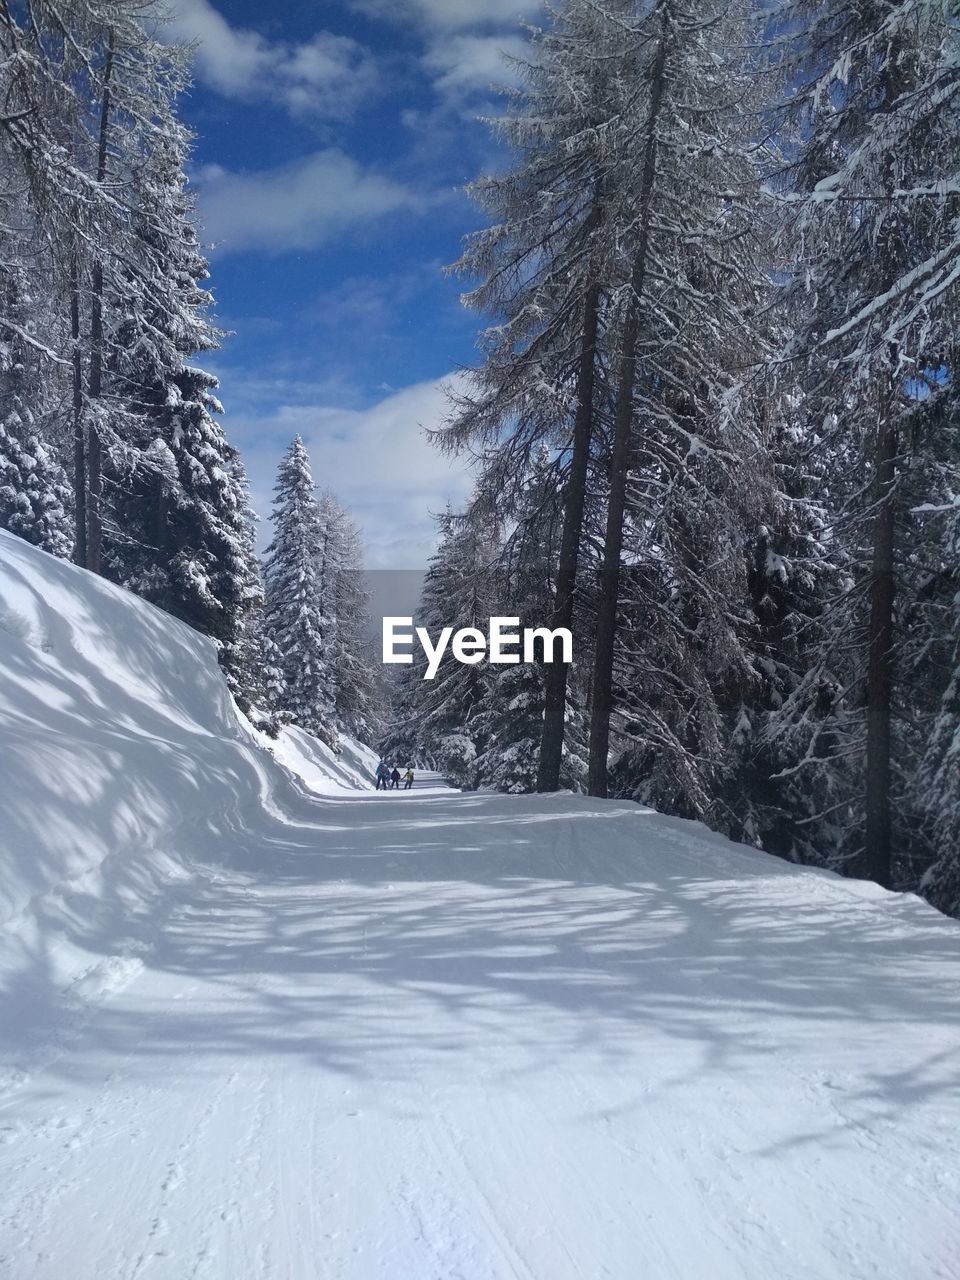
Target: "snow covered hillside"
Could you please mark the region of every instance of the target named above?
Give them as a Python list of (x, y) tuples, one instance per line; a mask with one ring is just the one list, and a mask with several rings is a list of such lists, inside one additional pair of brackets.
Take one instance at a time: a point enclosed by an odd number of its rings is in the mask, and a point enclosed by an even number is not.
[[(237, 714), (218, 669), (213, 643), (130, 594), (50, 557), (0, 529), (0, 715), (4, 778), (0, 923), (93, 874), (127, 875), (132, 854), (143, 871), (148, 851), (180, 852), (186, 829), (194, 856), (214, 829), (280, 800), (290, 788), (290, 777), (262, 749), (270, 740), (258, 738)], [(367, 749), (348, 743), (339, 761), (321, 744), (294, 729), (275, 748), (296, 773), (298, 762), (327, 765), (312, 777), (313, 786), (335, 793), (366, 782), (376, 761)]]
[(439, 788), (378, 796), (368, 789), (369, 754), (349, 745), (338, 761), (305, 734), (287, 733), (274, 754), (236, 716), (207, 641), (129, 595), (0, 533), (0, 1274), (7, 1280), (602, 1280), (828, 1280), (956, 1278), (960, 1184), (960, 928), (915, 898), (797, 868), (632, 805), (573, 797), (462, 795)]

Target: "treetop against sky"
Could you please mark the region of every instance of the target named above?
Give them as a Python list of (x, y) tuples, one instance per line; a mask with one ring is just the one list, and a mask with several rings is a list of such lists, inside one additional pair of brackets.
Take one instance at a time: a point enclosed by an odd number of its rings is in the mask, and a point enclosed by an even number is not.
[(459, 256), (461, 237), (478, 224), (478, 213), (461, 189), (484, 168), (503, 162), (480, 117), (500, 110), (490, 85), (509, 81), (513, 72), (504, 57), (524, 49), (521, 20), (536, 17), (538, 0), (336, 0), (322, 5), (294, 0), (267, 7), (254, 0), (174, 0), (174, 35), (198, 40), (194, 86), (183, 112), (198, 134), (194, 174), (222, 324), (232, 334), (211, 364), (222, 379), (227, 429), (248, 463), (256, 509), (266, 514), (276, 463), (294, 435), (300, 431), (314, 459), (318, 483), (336, 488), (365, 530), (371, 567), (420, 567), (435, 541), (430, 513), (463, 496), (469, 484), (464, 464), (445, 458), (425, 441), (421, 428), (437, 425), (446, 407), (442, 379), (474, 360), (475, 319), (459, 305), (460, 282), (444, 276), (442, 267)]

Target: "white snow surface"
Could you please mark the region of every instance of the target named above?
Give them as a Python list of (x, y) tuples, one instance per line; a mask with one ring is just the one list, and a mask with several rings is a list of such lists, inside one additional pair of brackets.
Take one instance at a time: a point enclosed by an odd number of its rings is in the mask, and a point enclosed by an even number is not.
[(369, 790), (370, 755), (350, 744), (338, 760), (303, 734), (289, 732), (272, 751), (238, 719), (207, 641), (126, 593), (0, 533), (0, 1275), (6, 1280), (734, 1280), (928, 1280), (958, 1276), (960, 929), (916, 898), (794, 867), (635, 805), (576, 798), (463, 795), (437, 787), (383, 796)]
[[(298, 777), (315, 795), (342, 795), (372, 786), (379, 758), (374, 751), (349, 738), (342, 738), (340, 753), (336, 754), (322, 742), (295, 726), (289, 726), (275, 743), (264, 737), (260, 740), (284, 766)], [(419, 793), (426, 789), (449, 791), (437, 774), (416, 770), (415, 786)], [(397, 762), (402, 771), (406, 768), (405, 762)], [(385, 799), (388, 793), (380, 792), (378, 798)]]

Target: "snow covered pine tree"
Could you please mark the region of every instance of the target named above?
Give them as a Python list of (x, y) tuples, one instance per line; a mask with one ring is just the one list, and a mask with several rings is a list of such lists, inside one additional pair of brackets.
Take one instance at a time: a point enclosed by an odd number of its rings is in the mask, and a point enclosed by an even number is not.
[(27, 304), (24, 277), (15, 258), (3, 261), (4, 245), (0, 241), (0, 526), (53, 554), (67, 558), (72, 554), (73, 537), (68, 480), (53, 448), (41, 438), (43, 410), (55, 399), (48, 386), (49, 367), (56, 362), (52, 352), (42, 350), (40, 344), (30, 340), (34, 323)]
[[(246, 705), (249, 693), (240, 655), (263, 591), (250, 528), (252, 520), (243, 465), (214, 417), (222, 411), (215, 394), (218, 379), (187, 362), (191, 354), (216, 349), (220, 336), (207, 315), (213, 299), (203, 285), (208, 273), (193, 223), (193, 200), (186, 190), (185, 168), (191, 135), (173, 116), (169, 101), (157, 107), (163, 126), (152, 137), (152, 150), (135, 174), (134, 248), (138, 251), (126, 278), (111, 284), (106, 293), (106, 348), (108, 354), (104, 390), (110, 400), (101, 420), (111, 422), (106, 470), (110, 482), (105, 510), (105, 567), (108, 575), (220, 642), (222, 662), (236, 696)], [(125, 300), (113, 293), (127, 284)]]
[(309, 460), (302, 438), (296, 435), (278, 469), (273, 512), (274, 538), (266, 553), (265, 572), (266, 596), (265, 615), (267, 632), (280, 654), (283, 689), (281, 709), (297, 724), (331, 746), (336, 744), (335, 601), (331, 596), (335, 586), (324, 573), (327, 537), (322, 520)]

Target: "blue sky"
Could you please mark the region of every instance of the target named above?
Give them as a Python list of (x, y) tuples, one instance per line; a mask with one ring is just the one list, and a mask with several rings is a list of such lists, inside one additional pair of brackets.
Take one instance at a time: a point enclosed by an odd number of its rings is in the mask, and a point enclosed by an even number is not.
[(470, 485), (464, 462), (445, 458), (423, 440), (423, 428), (438, 424), (444, 413), (443, 379), (474, 359), (477, 318), (459, 305), (460, 283), (441, 270), (458, 256), (463, 235), (480, 225), (480, 213), (458, 188), (503, 159), (478, 116), (501, 110), (489, 86), (511, 77), (501, 54), (523, 50), (522, 18), (537, 18), (541, 0), (281, 0), (273, 5), (244, 0), (175, 0), (175, 35), (199, 40), (194, 89), (182, 106), (198, 137), (193, 170), (221, 325), (233, 333), (207, 365), (221, 377), (228, 435), (241, 449), (251, 477), (254, 502), (266, 525), (275, 464), (296, 431), (305, 437), (318, 483), (331, 485), (364, 528), (371, 568), (422, 567), (434, 540), (429, 512), (462, 499)]

